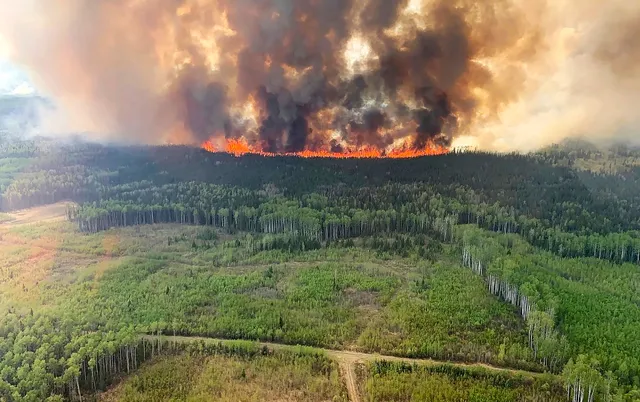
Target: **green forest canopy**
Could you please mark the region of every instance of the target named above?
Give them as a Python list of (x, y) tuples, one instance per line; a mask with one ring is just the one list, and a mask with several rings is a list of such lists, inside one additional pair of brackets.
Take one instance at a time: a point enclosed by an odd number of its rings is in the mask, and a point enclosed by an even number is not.
[[(265, 340), (342, 348), (354, 343), (364, 350), (449, 360), (480, 361), (563, 374), (570, 396), (634, 398), (640, 385), (640, 299), (640, 218), (639, 151), (621, 147), (603, 150), (573, 144), (553, 147), (528, 155), (469, 152), (406, 160), (344, 160), (246, 156), (238, 158), (183, 146), (108, 146), (78, 142), (4, 140), (0, 145), (0, 206), (5, 222), (10, 211), (67, 200), (77, 203), (66, 212), (70, 223), (41, 229), (9, 229), (3, 236), (43, 240), (54, 232), (63, 238), (55, 258), (115, 254), (122, 258), (103, 274), (71, 283), (75, 296), (63, 303), (55, 298), (72, 288), (51, 289), (38, 282), (11, 294), (6, 316), (0, 323), (0, 398), (36, 400), (55, 394), (71, 397), (108, 384), (112, 375), (139, 360), (138, 334), (162, 332)], [(103, 250), (112, 228), (117, 237), (160, 243), (138, 249)], [(176, 224), (210, 228), (181, 231), (169, 226), (159, 232), (127, 231), (144, 224)], [(35, 288), (57, 308), (23, 307)], [(4, 282), (18, 285), (19, 272), (9, 259), (2, 272)], [(401, 261), (398, 270), (383, 270), (366, 250), (384, 261)], [(368, 309), (371, 326), (359, 320), (359, 310)], [(224, 271), (236, 266), (254, 267), (242, 274)], [(308, 261), (305, 266), (280, 266), (291, 261)], [(14, 256), (29, 252), (13, 245)], [(101, 385), (96, 383), (94, 371), (99, 372)], [(346, 256), (361, 263), (345, 263)]]

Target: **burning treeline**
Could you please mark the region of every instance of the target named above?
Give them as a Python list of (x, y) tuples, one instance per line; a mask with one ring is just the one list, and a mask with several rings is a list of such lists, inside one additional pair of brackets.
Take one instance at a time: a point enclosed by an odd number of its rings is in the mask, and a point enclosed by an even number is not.
[[(106, 1), (72, 0), (68, 6), (41, 4), (42, 12), (55, 13), (57, 24), (69, 30), (57, 33), (54, 45), (61, 54), (48, 61), (51, 74), (65, 76), (66, 92), (95, 96), (92, 120), (110, 124), (113, 131), (140, 132), (146, 141), (205, 142), (210, 149), (225, 149), (235, 143), (269, 153), (288, 153), (308, 150), (336, 153), (363, 151), (382, 155), (411, 152), (438, 152), (447, 147), (455, 133), (463, 131), (477, 119), (489, 117), (518, 87), (496, 88), (489, 65), (492, 57), (517, 48), (521, 56), (536, 43), (536, 29), (527, 25), (523, 10), (504, 1), (482, 2), (469, 1), (307, 0), (118, 0)], [(46, 23), (40, 30), (52, 29)]]
[(371, 155), (392, 155), (439, 152), (450, 143), (452, 136), (470, 124), (478, 112), (479, 92), (490, 86), (491, 74), (480, 59), (506, 47), (522, 46), (523, 36), (499, 38), (496, 44), (486, 43), (497, 23), (519, 23), (517, 11), (502, 13), (505, 20), (496, 21), (499, 4), (483, 5), (478, 2), (442, 2), (310, 0), (214, 1), (185, 3), (176, 10), (177, 28), (187, 28), (179, 37), (186, 38), (189, 45), (197, 44), (173, 63), (182, 66), (173, 83), (173, 95), (183, 107), (183, 117), (192, 136), (200, 140), (209, 139), (208, 146), (217, 149), (229, 149), (229, 138), (243, 138), (235, 144), (248, 143), (250, 148), (270, 153), (314, 151), (332, 154), (347, 152)]
[[(374, 155), (439, 152), (450, 143), (452, 136), (476, 118), (479, 91), (489, 84), (491, 74), (478, 58), (489, 57), (486, 40), (497, 22), (495, 12), (499, 4), (484, 6), (475, 2), (454, 4), (450, 2), (424, 4), (405, 1), (372, 0), (368, 1), (320, 0), (208, 1), (184, 1), (180, 6), (166, 8), (156, 50), (172, 72), (165, 94), (180, 111), (177, 130), (186, 129), (186, 135), (198, 141), (207, 141), (207, 149), (227, 150), (242, 147), (267, 153), (296, 153), (312, 151), (331, 154), (350, 153)], [(502, 47), (516, 46), (523, 38), (519, 35), (512, 40), (500, 38)]]
[(482, 90), (490, 86), (491, 74), (480, 59), (506, 47), (522, 46), (523, 36), (499, 38), (496, 44), (486, 43), (497, 23), (519, 23), (517, 11), (502, 13), (505, 20), (496, 21), (499, 4), (483, 5), (476, 2), (419, 2), (376, 0), (312, 0), (214, 1), (186, 2), (171, 11), (175, 22), (165, 43), (178, 38), (166, 51), (173, 59), (168, 63), (176, 69), (167, 94), (182, 108), (181, 117), (191, 137), (206, 142), (208, 148), (221, 150), (248, 149), (271, 153), (351, 153), (370, 156), (439, 153), (450, 144), (452, 136), (470, 124), (477, 114)]
[[(35, 69), (47, 90), (82, 112), (93, 126), (145, 142), (205, 143), (207, 149), (275, 153), (365, 154), (373, 156), (443, 153), (458, 134), (476, 134), (477, 127), (496, 121), (501, 111), (536, 85), (530, 81), (535, 58), (549, 49), (542, 24), (547, 8), (544, 1), (496, 0), (118, 0), (67, 0), (63, 6), (52, 1), (24, 0), (37, 5), (37, 16), (16, 18), (13, 29), (3, 29), (16, 45), (18, 60)], [(35, 38), (26, 44), (24, 37)]]

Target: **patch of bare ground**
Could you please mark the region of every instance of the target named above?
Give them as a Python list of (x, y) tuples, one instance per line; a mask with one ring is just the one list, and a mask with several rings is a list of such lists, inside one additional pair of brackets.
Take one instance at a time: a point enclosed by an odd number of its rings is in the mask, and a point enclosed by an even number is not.
[(380, 309), (380, 304), (378, 300), (379, 295), (378, 292), (366, 291), (359, 290), (352, 288), (348, 288), (344, 290), (344, 295), (347, 300), (349, 304), (359, 309), (363, 312), (374, 312)]

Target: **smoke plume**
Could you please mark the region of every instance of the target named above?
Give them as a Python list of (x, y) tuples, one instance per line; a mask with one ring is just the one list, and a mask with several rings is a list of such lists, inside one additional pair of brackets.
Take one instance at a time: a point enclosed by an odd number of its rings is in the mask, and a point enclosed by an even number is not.
[(74, 128), (147, 143), (220, 141), (240, 137), (268, 152), (296, 152), (308, 149), (338, 151), (371, 147), (384, 150), (468, 143), (491, 149), (530, 149), (571, 136), (632, 138), (640, 125), (635, 106), (640, 97), (640, 47), (635, 43), (640, 33), (640, 6), (633, 0), (588, 3), (580, 0), (399, 0), (67, 0), (61, 3), (48, 0), (0, 0), (4, 12), (0, 18), (0, 34), (11, 46), (12, 58), (30, 70), (36, 83), (75, 116), (69, 122)]

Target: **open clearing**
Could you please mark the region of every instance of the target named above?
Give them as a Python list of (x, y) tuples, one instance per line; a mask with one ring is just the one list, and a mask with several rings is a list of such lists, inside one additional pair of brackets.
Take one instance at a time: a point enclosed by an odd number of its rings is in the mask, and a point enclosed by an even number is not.
[(0, 223), (1, 226), (13, 226), (36, 223), (49, 222), (64, 220), (68, 206), (73, 205), (72, 202), (65, 201), (54, 204), (31, 208), (18, 211), (3, 215), (7, 217), (4, 223)]
[[(275, 341), (259, 344), (273, 350), (293, 349), (297, 343), (317, 346), (335, 364), (337, 381), (344, 386), (344, 398), (356, 402), (367, 400), (357, 370), (376, 361), (399, 362), (424, 366), (438, 366), (463, 354), (476, 353), (470, 360), (487, 361), (482, 356), (496, 353), (499, 343), (506, 339), (514, 345), (524, 338), (522, 327), (511, 309), (493, 298), (478, 277), (455, 262), (456, 258), (443, 254), (443, 262), (419, 267), (415, 261), (377, 254), (359, 247), (310, 250), (303, 253), (255, 250), (250, 246), (257, 240), (242, 232), (232, 233), (195, 226), (172, 224), (147, 225), (112, 229), (96, 233), (80, 233), (73, 223), (65, 221), (68, 202), (11, 213), (13, 221), (0, 225), (0, 296), (0, 312), (7, 309), (25, 314), (39, 310), (61, 308), (85, 315), (92, 304), (110, 306), (110, 321), (150, 328), (164, 323), (194, 333), (192, 337), (162, 337), (169, 342), (184, 343), (200, 340), (207, 342), (228, 342), (196, 336), (205, 335), (230, 339), (258, 339)], [(410, 359), (391, 356), (407, 354), (414, 349), (423, 349), (431, 343), (445, 343), (452, 352), (432, 359)], [(452, 366), (483, 368), (532, 378), (537, 374), (481, 364), (460, 364)], [(479, 329), (469, 329), (467, 322), (475, 322)], [(177, 303), (188, 294), (189, 303)], [(287, 394), (290, 400), (304, 400)]]

